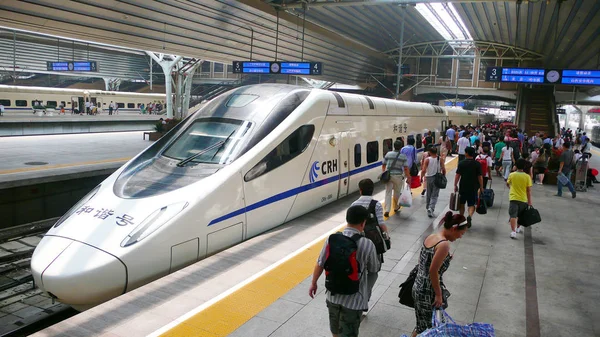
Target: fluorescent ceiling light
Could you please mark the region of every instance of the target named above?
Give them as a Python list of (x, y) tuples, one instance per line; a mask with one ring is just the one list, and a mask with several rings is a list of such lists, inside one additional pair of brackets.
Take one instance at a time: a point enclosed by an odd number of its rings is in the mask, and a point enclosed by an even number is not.
[(419, 3), (415, 6), (418, 12), (447, 40), (473, 40), (462, 20), (451, 3)]

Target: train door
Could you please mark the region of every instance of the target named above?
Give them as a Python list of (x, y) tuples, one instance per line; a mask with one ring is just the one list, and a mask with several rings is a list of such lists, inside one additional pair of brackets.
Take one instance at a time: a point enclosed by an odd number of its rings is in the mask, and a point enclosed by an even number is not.
[(350, 140), (348, 132), (342, 132), (338, 134), (339, 145), (338, 148), (338, 162), (340, 166), (339, 173), (338, 199), (343, 197), (347, 195), (349, 190), (350, 182), (350, 166), (349, 162), (350, 154)]
[(80, 113), (86, 113), (85, 108), (85, 102), (84, 97), (74, 97), (77, 102), (77, 108), (79, 112)]
[[(447, 127), (447, 122), (446, 120), (442, 120), (441, 125), (441, 130), (440, 128), (441, 133), (439, 134), (444, 135)], [(434, 140), (435, 142), (435, 138), (434, 136)]]

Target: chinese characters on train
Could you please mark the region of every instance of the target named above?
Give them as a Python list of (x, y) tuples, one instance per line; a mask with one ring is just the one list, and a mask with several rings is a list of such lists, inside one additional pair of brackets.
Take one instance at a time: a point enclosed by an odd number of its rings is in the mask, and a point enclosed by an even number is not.
[[(114, 210), (107, 209), (103, 208), (96, 208), (85, 205), (78, 210), (74, 214), (80, 215), (84, 214), (89, 214), (98, 219), (105, 220), (115, 215)], [(134, 217), (127, 214), (124, 214), (116, 217), (115, 223), (120, 226), (133, 225), (134, 223)]]
[(393, 124), (393, 132), (396, 133), (406, 133), (408, 128), (408, 127), (407, 123), (401, 123), (397, 124)]

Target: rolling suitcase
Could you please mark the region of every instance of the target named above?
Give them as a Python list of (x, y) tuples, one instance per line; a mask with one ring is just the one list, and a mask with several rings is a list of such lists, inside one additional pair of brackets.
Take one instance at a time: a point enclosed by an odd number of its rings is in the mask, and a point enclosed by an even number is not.
[(491, 189), (492, 185), (491, 179), (489, 182), (489, 187), (491, 188), (485, 188), (482, 195), (482, 198), (485, 200), (487, 207), (492, 207), (493, 205), (495, 194), (492, 188)]
[(459, 193), (457, 192), (455, 193), (451, 193), (449, 207), (450, 210), (454, 211), (458, 211), (459, 209)]

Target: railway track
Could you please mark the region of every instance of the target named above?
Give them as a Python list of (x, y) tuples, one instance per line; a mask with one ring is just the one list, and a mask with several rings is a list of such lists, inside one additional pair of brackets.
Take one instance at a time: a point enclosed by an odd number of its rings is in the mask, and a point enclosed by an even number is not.
[(30, 260), (36, 245), (52, 225), (56, 222), (57, 218), (54, 218), (0, 230), (0, 336), (25, 336), (73, 315), (77, 313), (73, 309), (66, 305), (56, 302), (36, 287), (30, 269)]

